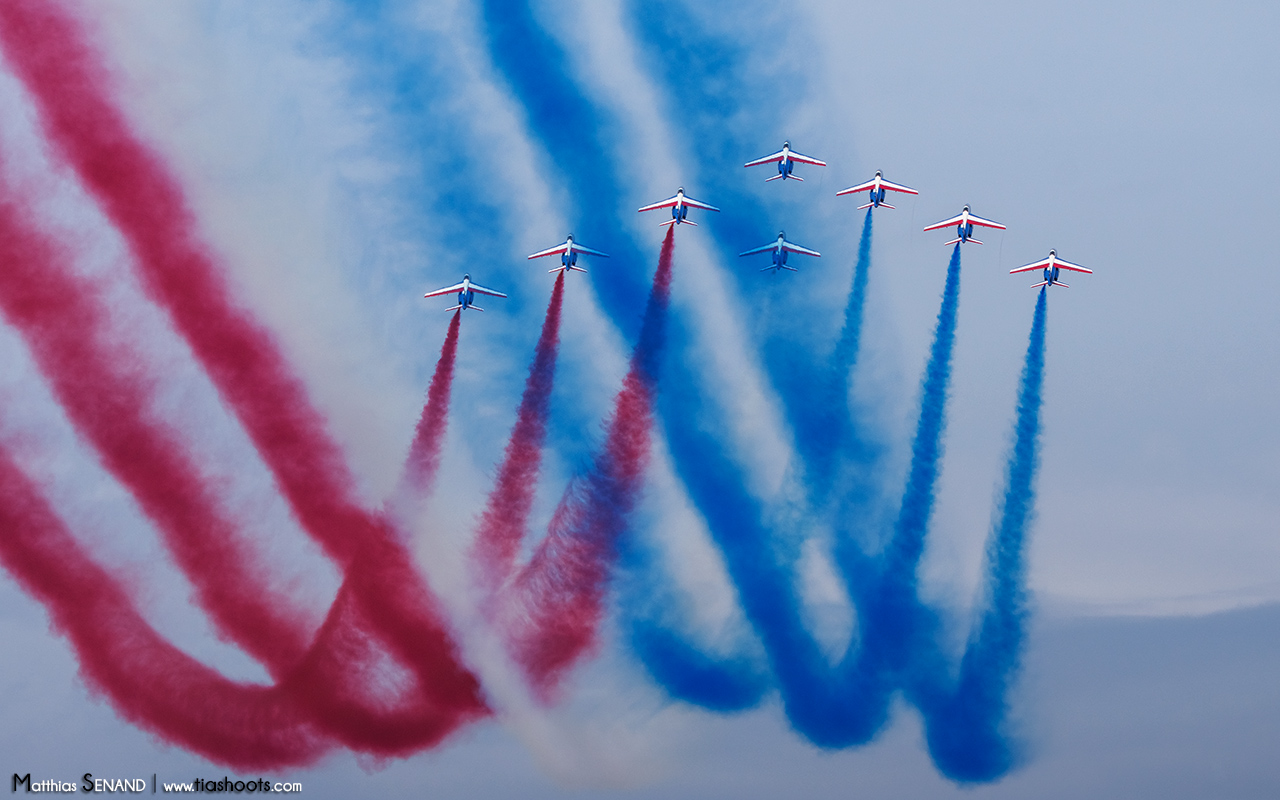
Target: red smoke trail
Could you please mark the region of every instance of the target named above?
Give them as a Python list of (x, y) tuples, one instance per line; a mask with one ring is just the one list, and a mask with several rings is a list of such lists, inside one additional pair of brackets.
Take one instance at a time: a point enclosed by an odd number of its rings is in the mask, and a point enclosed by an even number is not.
[[(137, 355), (113, 339), (107, 313), (96, 299), (102, 288), (65, 270), (69, 256), (35, 232), (10, 198), (0, 197), (0, 289), (0, 308), (29, 341), (33, 355), (74, 424), (96, 446), (107, 468), (126, 485), (161, 529), (166, 543), (197, 588), (197, 600), (213, 617), (220, 630), (262, 659), (278, 678), (299, 665), (315, 626), (308, 615), (290, 610), (285, 597), (267, 589), (267, 575), (251, 566), (255, 560), (199, 481), (201, 477), (172, 431), (143, 411), (152, 404), (152, 384), (131, 366)], [(283, 689), (334, 736), (349, 745), (384, 755), (398, 755), (436, 742), (466, 718), (453, 708), (440, 708), (419, 690), (409, 697), (409, 707), (394, 714), (381, 711), (382, 698), (357, 695), (367, 702), (354, 708), (343, 700), (357, 694), (352, 687), (370, 676), (332, 667), (339, 656), (347, 663), (356, 640), (369, 644), (366, 633), (351, 628), (353, 617), (346, 587), (300, 668), (290, 674)], [(216, 679), (216, 674), (170, 650), (124, 600), (108, 598), (110, 623), (157, 650), (155, 682), (112, 682), (109, 693), (127, 717), (161, 733), (171, 730), (137, 709), (168, 709), (175, 701), (168, 684), (197, 686)], [(87, 673), (101, 672), (118, 651), (96, 637), (72, 638)], [(348, 580), (357, 586), (404, 576), (364, 577), (372, 571), (394, 572), (386, 556), (367, 553), (350, 567)], [(216, 753), (188, 728), (181, 728), (177, 740), (208, 754)], [(238, 702), (281, 703), (263, 687), (256, 687)], [(217, 757), (231, 764), (241, 757), (222, 749)], [(163, 663), (178, 675), (164, 679)], [(243, 734), (251, 741), (257, 732), (251, 725)]]
[(561, 271), (556, 280), (519, 409), (516, 422), (477, 534), (474, 554), (482, 587), (492, 596), (513, 573), (515, 558), (525, 534), (538, 478), (557, 357), (565, 271)]
[(415, 431), (415, 436), (405, 465), (403, 482), (408, 490), (419, 496), (425, 494), (438, 468), (440, 453), (447, 424), (447, 414), (456, 354), (461, 310), (457, 310), (453, 315), (427, 395), (427, 400)]
[(245, 770), (309, 764), (330, 747), (285, 693), (271, 688), (229, 681), (162, 640), (138, 613), (123, 590), (86, 555), (4, 447), (0, 448), (0, 561), (28, 593), (40, 600), (49, 612), (53, 626), (69, 638), (78, 652), (81, 672), (88, 685), (109, 697), (116, 708), (134, 724), (217, 762)]
[(73, 19), (58, 4), (31, 0), (8, 0), (0, 4), (0, 39), (10, 63), (31, 92), (52, 146), (66, 159), (124, 237), (136, 258), (143, 288), (167, 312), (246, 429), (305, 529), (347, 569), (359, 558), (362, 566), (347, 572), (354, 592), (383, 640), (414, 670), (438, 706), (474, 716), (486, 712), (477, 681), (459, 662), (435, 600), (388, 527), (387, 521), (361, 507), (339, 446), (328, 436), (322, 416), (311, 406), (301, 381), (292, 374), (271, 335), (237, 305), (199, 234), (184, 195), (159, 158), (139, 141), (110, 99), (109, 80)]
[(618, 538), (625, 530), (626, 518), (636, 503), (649, 454), (658, 358), (662, 348), (672, 269), (673, 231), (670, 227), (664, 240), (639, 339), (608, 425), (605, 444), (590, 473), (570, 486), (554, 514), (547, 534), (529, 563), (517, 577), (507, 598), (508, 634), (511, 649), (544, 702), (550, 700), (563, 674), (593, 644), (603, 609), (603, 597)]
[(314, 615), (293, 607), (284, 594), (270, 590), (267, 571), (254, 567), (253, 549), (240, 539), (237, 527), (202, 483), (203, 476), (175, 432), (149, 411), (156, 402), (154, 381), (135, 365), (140, 355), (113, 335), (111, 319), (99, 298), (103, 287), (67, 271), (72, 257), (36, 231), (32, 222), (13, 197), (0, 198), (0, 310), (25, 337), (34, 358), (71, 421), (95, 448), (105, 466), (126, 486), (161, 533), (165, 544), (193, 583), (199, 603), (210, 613), (218, 630), (266, 665), (277, 677), (296, 664), (307, 647), (316, 623)]

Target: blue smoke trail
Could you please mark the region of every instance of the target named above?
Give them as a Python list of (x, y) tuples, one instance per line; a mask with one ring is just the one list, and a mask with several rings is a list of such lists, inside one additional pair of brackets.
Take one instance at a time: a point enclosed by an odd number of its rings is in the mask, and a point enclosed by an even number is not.
[[(820, 692), (809, 691), (805, 699), (822, 698), (819, 704), (788, 704), (788, 713), (794, 727), (814, 743), (826, 747), (842, 747), (869, 742), (886, 723), (890, 698), (911, 664), (913, 654), (930, 641), (935, 628), (931, 614), (919, 603), (916, 590), (917, 568), (923, 550), (936, 493), (959, 300), (960, 276), (960, 250), (957, 244), (951, 256), (931, 350), (922, 383), (921, 406), (908, 477), (893, 535), (875, 566), (875, 575), (869, 575), (868, 562), (853, 546), (838, 547), (836, 553), (848, 582), (856, 588), (860, 641), (841, 666), (838, 679)], [(784, 685), (784, 704), (789, 699)]]
[(950, 693), (945, 693), (936, 686), (924, 687), (919, 703), (926, 716), (926, 739), (935, 764), (947, 776), (960, 782), (985, 782), (1001, 777), (1015, 764), (1018, 756), (1007, 732), (1008, 690), (1018, 671), (1026, 633), (1025, 544), (1034, 509), (1045, 352), (1046, 291), (1042, 288), (1036, 305), (1019, 392), (1014, 440), (1008, 459), (1005, 492), (997, 525), (993, 528), (987, 546), (988, 577), (986, 587), (986, 607), (961, 662), (958, 680)]
[[(892, 693), (903, 679), (914, 652), (924, 649), (935, 627), (929, 614), (920, 606), (916, 594), (916, 570), (923, 548), (935, 495), (959, 302), (960, 254), (958, 245), (951, 255), (932, 348), (922, 384), (921, 408), (909, 475), (895, 529), (870, 588), (863, 586), (858, 604), (861, 641), (834, 670), (804, 626), (790, 568), (774, 557), (758, 506), (734, 503), (732, 509), (714, 505), (703, 509), (718, 514), (711, 527), (749, 619), (763, 643), (789, 719), (796, 730), (818, 746), (835, 748), (868, 742), (884, 726)], [(638, 649), (653, 675), (677, 697), (725, 711), (725, 698), (712, 692), (716, 679), (742, 680), (743, 672), (715, 663), (669, 636), (642, 629), (632, 637), (642, 637)], [(866, 560), (844, 565), (864, 579), (868, 578)], [(704, 496), (718, 496), (714, 486)], [(853, 333), (846, 331), (845, 342), (853, 340)]]
[(850, 383), (860, 350), (866, 293), (871, 263), (872, 209), (868, 209), (864, 218), (856, 265), (845, 311), (843, 328), (826, 370), (817, 370), (811, 379), (811, 392), (799, 394), (805, 400), (791, 404), (791, 423), (796, 434), (797, 448), (807, 468), (806, 476), (819, 501), (830, 491), (841, 461), (853, 461), (864, 467), (872, 453), (851, 415), (849, 399)]

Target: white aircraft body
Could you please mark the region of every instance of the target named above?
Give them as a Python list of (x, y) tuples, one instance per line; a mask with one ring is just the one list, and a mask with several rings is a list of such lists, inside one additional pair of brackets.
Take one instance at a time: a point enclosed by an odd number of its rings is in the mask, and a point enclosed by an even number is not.
[(884, 202), (887, 191), (895, 191), (918, 196), (918, 191), (906, 186), (890, 182), (884, 179), (881, 171), (877, 170), (873, 179), (867, 182), (836, 192), (837, 196), (841, 196), (869, 190), (870, 201), (864, 205), (858, 206), (859, 210), (874, 207), (883, 207), (891, 209), (896, 207)]
[(506, 294), (479, 285), (472, 282), (469, 274), (464, 274), (463, 282), (427, 293), (423, 297), (428, 298), (446, 295), (454, 292), (458, 293), (457, 299), (458, 304), (445, 310), (450, 311), (460, 309), (465, 310), (471, 308), (480, 311), (484, 310), (478, 306), (474, 305), (474, 294), (478, 293), (485, 295), (502, 298), (507, 298)]
[(571, 233), (563, 244), (529, 255), (527, 259), (531, 259), (559, 254), (562, 262), (562, 267), (549, 270), (551, 273), (568, 270), (587, 272), (584, 268), (575, 266), (579, 253), (602, 257), (609, 257), (606, 253), (591, 249), (576, 243)]
[(761, 271), (786, 269), (792, 271), (799, 271), (792, 267), (787, 265), (787, 259), (788, 253), (799, 253), (816, 257), (821, 256), (819, 252), (804, 247), (786, 240), (784, 232), (780, 232), (776, 241), (770, 244), (766, 245), (740, 253), (740, 257), (766, 252), (771, 252), (772, 264), (760, 270)]
[(671, 208), (672, 219), (659, 224), (663, 226), (685, 223), (696, 226), (698, 224), (686, 218), (690, 207), (719, 212), (720, 209), (703, 202), (686, 196), (682, 186), (674, 196), (666, 200), (642, 207), (637, 211), (642, 212), (666, 208)]
[(1089, 274), (1093, 274), (1091, 270), (1080, 265), (1068, 262), (1056, 256), (1056, 251), (1051, 249), (1047, 258), (1037, 262), (1013, 269), (1010, 274), (1032, 271), (1038, 269), (1043, 269), (1044, 280), (1038, 284), (1033, 284), (1031, 288), (1036, 288), (1044, 286), (1060, 286), (1064, 288), (1069, 288), (1067, 284), (1060, 282), (1058, 278), (1060, 269), (1079, 272)]
[(789, 141), (785, 141), (781, 150), (776, 153), (748, 162), (744, 167), (749, 167), (776, 162), (779, 174), (766, 179), (766, 182), (774, 180), (791, 178), (796, 180), (803, 181), (801, 177), (791, 174), (796, 162), (826, 167), (826, 163), (818, 159), (803, 155), (791, 150)]
[(983, 244), (979, 240), (972, 238), (974, 225), (1002, 230), (1006, 230), (1006, 226), (997, 222), (979, 217), (971, 213), (968, 205), (965, 205), (960, 215), (934, 224), (924, 228), (924, 231), (938, 230), (953, 225), (957, 225), (957, 238), (944, 243), (947, 245), (970, 242), (977, 244)]

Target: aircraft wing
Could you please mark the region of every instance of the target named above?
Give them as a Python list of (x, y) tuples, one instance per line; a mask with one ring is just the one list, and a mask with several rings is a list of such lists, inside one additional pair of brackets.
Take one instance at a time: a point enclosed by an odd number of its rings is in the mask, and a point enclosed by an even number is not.
[(775, 242), (753, 249), (740, 253), (740, 257), (772, 251), (776, 249), (777, 246), (776, 239)]
[[(873, 178), (872, 180), (837, 192), (837, 196), (841, 196), (854, 193), (870, 190), (875, 184), (875, 180)], [(882, 180), (881, 179), (881, 184), (887, 186), (887, 183)]]
[(502, 298), (507, 298), (506, 294), (481, 286), (473, 282), (470, 286), (471, 290), (474, 292), (490, 296)]
[(886, 189), (913, 195), (919, 195), (918, 191), (908, 187), (887, 181), (882, 178), (881, 181), (881, 186)]
[(554, 247), (529, 255), (527, 259), (531, 259), (564, 253), (568, 249), (569, 245), (567, 241)]
[(818, 159), (800, 154), (794, 151), (789, 152), (791, 159), (800, 163), (804, 163), (819, 166), (827, 166), (826, 162), (822, 161)]
[[(1023, 272), (1027, 272), (1047, 268), (1051, 259), (1046, 258), (1034, 263), (1026, 265), (1010, 270), (1010, 274), (1014, 274)], [(1058, 264), (1063, 263), (1059, 261)]]
[(601, 257), (608, 257), (608, 254), (586, 247), (574, 242), (571, 247), (575, 251)]
[(820, 256), (819, 252), (806, 248), (788, 241), (784, 241), (783, 248), (788, 251), (813, 256)]
[(684, 201), (688, 206), (711, 211), (719, 211), (720, 209), (704, 202), (692, 199), (686, 195)]
[[(963, 214), (962, 214), (928, 226), (923, 229), (925, 231), (930, 231), (945, 228), (957, 224), (961, 221)], [(974, 219), (970, 214), (970, 220)]]
[[(781, 161), (783, 157), (783, 151), (779, 151), (771, 155), (767, 156), (748, 162), (743, 166), (748, 167)], [(791, 155), (795, 157), (794, 151)]]
[[(451, 286), (443, 288), (424, 294), (424, 298), (428, 298), (445, 295), (460, 291), (462, 290), (464, 284), (461, 282)], [(477, 288), (473, 283), (472, 285), (473, 290)]]
[(969, 222), (975, 225), (1005, 230), (1007, 226), (993, 221), (978, 217), (970, 213), (969, 216)]
[[(638, 211), (642, 212), (646, 211), (672, 207), (676, 204), (677, 197), (674, 196), (669, 199), (641, 207)], [(686, 204), (689, 200), (686, 196)]]
[(1058, 268), (1074, 271), (1090, 274), (1092, 274), (1092, 270), (1079, 265), (1067, 262), (1059, 258), (1055, 259), (1055, 264)]

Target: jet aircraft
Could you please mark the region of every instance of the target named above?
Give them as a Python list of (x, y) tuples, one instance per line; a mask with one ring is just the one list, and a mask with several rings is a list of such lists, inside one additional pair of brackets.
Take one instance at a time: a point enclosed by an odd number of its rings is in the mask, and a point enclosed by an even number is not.
[(877, 170), (873, 179), (869, 181), (837, 192), (837, 196), (841, 196), (869, 190), (870, 202), (860, 206), (858, 210), (874, 207), (883, 207), (891, 209), (896, 207), (884, 202), (886, 190), (894, 191), (918, 196), (918, 191), (908, 187), (887, 181), (882, 176), (882, 172)]
[(698, 224), (687, 219), (688, 208), (692, 207), (719, 212), (718, 208), (686, 196), (682, 186), (673, 197), (663, 201), (642, 207), (637, 211), (642, 212), (664, 208), (671, 208), (672, 219), (659, 224), (663, 226), (685, 223), (696, 226)]
[(973, 229), (975, 225), (1003, 230), (1007, 229), (1005, 225), (971, 214), (969, 206), (965, 205), (961, 213), (955, 217), (939, 222), (924, 228), (924, 231), (936, 230), (957, 224), (957, 238), (944, 243), (947, 245), (970, 242), (977, 244), (983, 244), (979, 240), (972, 238)]
[(481, 286), (472, 282), (469, 274), (464, 274), (464, 278), (460, 283), (424, 294), (425, 298), (447, 295), (454, 292), (458, 292), (457, 298), (458, 304), (447, 309), (449, 311), (460, 309), (465, 310), (471, 308), (480, 311), (484, 310), (478, 306), (474, 305), (474, 294), (478, 293), (499, 298), (507, 298), (506, 294)]
[(776, 242), (740, 253), (741, 257), (770, 251), (773, 263), (769, 266), (761, 269), (761, 271), (785, 269), (792, 271), (799, 271), (792, 267), (787, 265), (787, 254), (792, 252), (818, 257), (820, 253), (791, 242), (785, 239), (785, 232), (779, 232)]
[(1013, 269), (1010, 274), (1032, 271), (1038, 269), (1043, 269), (1044, 280), (1038, 284), (1033, 284), (1031, 288), (1036, 288), (1044, 286), (1060, 286), (1064, 288), (1069, 288), (1067, 284), (1060, 282), (1058, 278), (1060, 269), (1064, 269), (1088, 274), (1092, 274), (1092, 270), (1064, 260), (1056, 256), (1056, 251), (1051, 249), (1047, 258), (1037, 262)]
[(529, 255), (528, 259), (560, 254), (562, 263), (562, 267), (549, 270), (551, 273), (568, 270), (587, 272), (584, 268), (575, 266), (579, 252), (601, 257), (609, 257), (605, 253), (588, 248), (575, 242), (571, 233), (563, 244)]
[(826, 167), (826, 163), (818, 159), (803, 155), (791, 150), (789, 141), (784, 141), (782, 149), (776, 153), (748, 162), (744, 167), (750, 167), (763, 164), (777, 162), (778, 175), (766, 179), (766, 182), (774, 180), (791, 178), (803, 182), (803, 178), (793, 175), (792, 171), (796, 162)]

